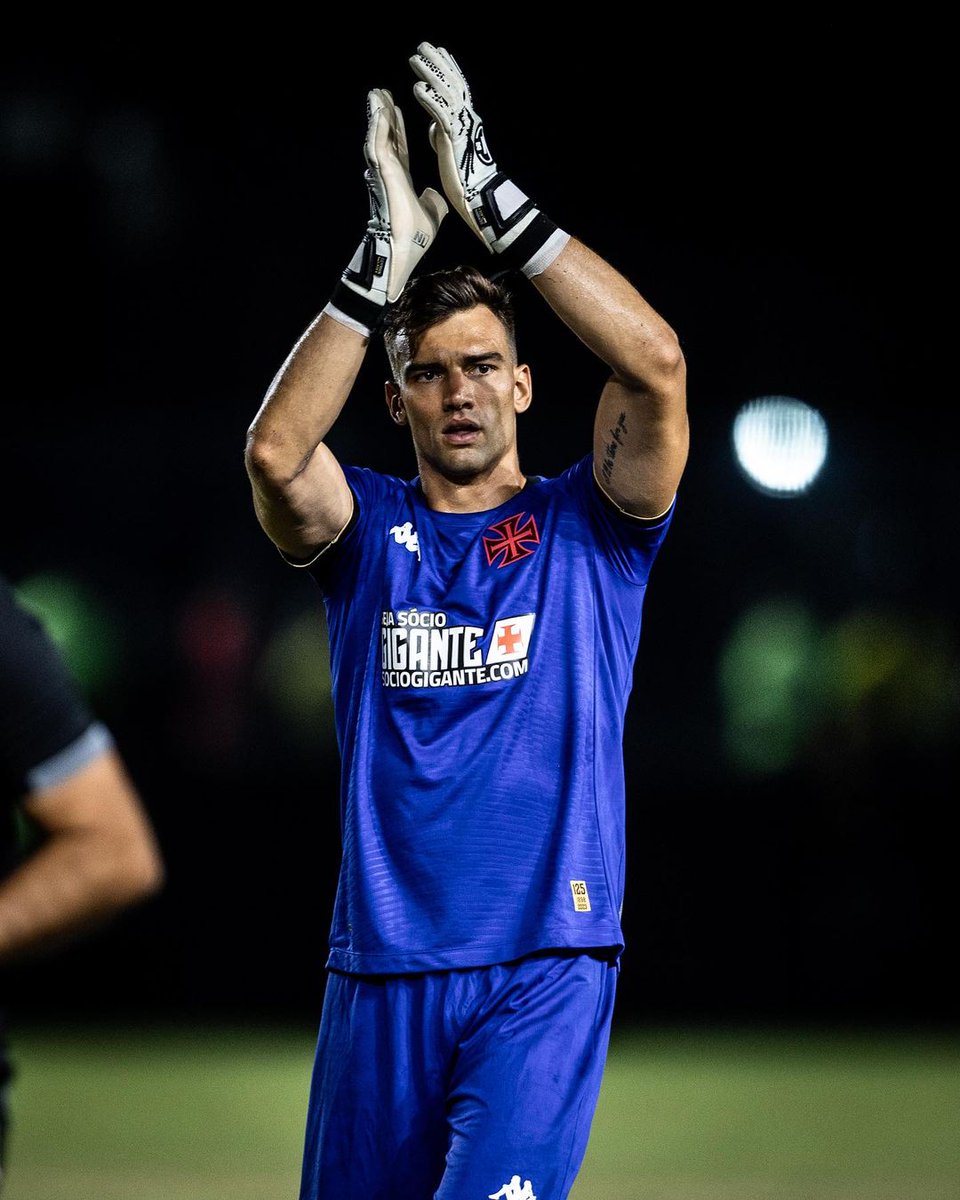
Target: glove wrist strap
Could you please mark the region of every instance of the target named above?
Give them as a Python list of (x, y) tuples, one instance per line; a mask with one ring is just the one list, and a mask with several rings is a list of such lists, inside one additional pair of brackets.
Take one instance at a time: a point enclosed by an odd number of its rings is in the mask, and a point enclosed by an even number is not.
[(554, 224), (552, 231), (540, 247), (520, 268), (522, 272), (527, 278), (531, 278), (539, 274), (552, 264), (569, 240), (571, 235)]
[(480, 232), (489, 248), (508, 269), (520, 270), (529, 277), (539, 274), (554, 260), (570, 237), (559, 229), (516, 184), (501, 172), (496, 172), (479, 191), (480, 204), (471, 211)]
[(385, 315), (386, 305), (375, 301), (361, 294), (342, 280), (335, 286), (329, 301), (323, 310), (327, 315), (368, 338), (380, 327)]
[(529, 214), (536, 211), (535, 203), (501, 172), (497, 172), (479, 191), (481, 206), (473, 210), (477, 223), (486, 238), (495, 246)]
[(498, 259), (503, 262), (506, 268), (519, 270), (528, 277), (537, 275), (553, 262), (571, 236), (563, 231), (546, 215), (538, 211), (535, 217), (519, 235), (503, 250), (498, 254)]

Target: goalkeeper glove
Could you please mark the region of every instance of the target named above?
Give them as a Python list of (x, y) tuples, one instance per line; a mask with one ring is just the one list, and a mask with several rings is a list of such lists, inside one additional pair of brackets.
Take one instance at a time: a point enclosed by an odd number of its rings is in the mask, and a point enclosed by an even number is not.
[(487, 147), (482, 122), (473, 107), (468, 84), (453, 56), (446, 50), (423, 41), (409, 61), (419, 80), (414, 86), (415, 97), (433, 119), (429, 132), (431, 144), (437, 154), (444, 193), (472, 230), (508, 268), (517, 268), (530, 278), (550, 265), (569, 239), (510, 179), (500, 172)]
[(431, 187), (416, 195), (410, 174), (409, 155), (403, 118), (389, 91), (374, 88), (367, 96), (367, 130), (364, 149), (367, 166), (364, 176), (368, 189), (370, 212), (366, 232), (323, 312), (367, 337), (378, 327), (388, 304), (396, 300), (417, 264), (432, 243), (448, 207), (442, 196)]

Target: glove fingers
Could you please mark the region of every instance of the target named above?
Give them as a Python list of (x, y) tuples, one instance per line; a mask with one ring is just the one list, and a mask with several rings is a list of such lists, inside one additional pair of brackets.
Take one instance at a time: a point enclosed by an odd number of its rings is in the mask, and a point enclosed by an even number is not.
[(429, 53), (419, 53), (409, 58), (409, 63), (422, 82), (436, 92), (454, 109), (461, 107), (464, 101), (464, 90), (462, 78), (458, 78), (460, 72), (452, 69), (446, 61), (436, 56), (436, 51), (426, 43), (421, 43), (421, 50), (426, 49)]
[(379, 156), (382, 149), (385, 135), (384, 104), (380, 89), (372, 89), (367, 96), (367, 128), (364, 149), (365, 158), (369, 166), (375, 170), (379, 168)]
[(369, 93), (368, 102), (369, 121), (365, 150), (366, 159), (371, 168), (382, 172), (390, 169), (391, 161), (396, 160), (404, 171), (409, 171), (409, 152), (402, 112), (394, 103), (391, 93), (384, 89), (374, 89)]
[(471, 104), (470, 90), (463, 72), (453, 55), (442, 47), (435, 48), (438, 63), (442, 65), (449, 84), (456, 87), (462, 94), (466, 104)]
[(409, 169), (409, 152), (403, 115), (389, 90), (376, 88), (367, 92), (367, 124), (363, 150), (367, 164), (364, 176), (368, 191), (369, 211), (366, 234), (344, 272), (330, 313), (353, 329), (370, 335), (372, 314), (380, 310), (384, 304), (396, 300), (409, 277), (432, 242), (449, 206), (435, 189), (427, 187), (419, 197), (415, 193)]
[(430, 43), (422, 42), (418, 45), (416, 54), (409, 57), (408, 62), (416, 74), (425, 81), (430, 82), (440, 77), (442, 71), (436, 61), (436, 50)]
[(436, 53), (438, 58), (446, 64), (448, 70), (459, 76), (463, 82), (466, 82), (462, 71), (453, 55), (443, 47), (436, 47)]
[(452, 54), (444, 48), (435, 46), (428, 42), (421, 42), (418, 46), (416, 55), (409, 60), (414, 69), (426, 79), (439, 75), (447, 78), (448, 82), (453, 82), (459, 78), (459, 82), (466, 83), (463, 73)]
[(413, 89), (415, 97), (421, 105), (436, 122), (449, 130), (453, 110), (447, 99), (436, 90), (432, 83), (422, 81), (415, 84)]
[(384, 94), (388, 101), (388, 109), (391, 119), (391, 139), (395, 153), (405, 169), (409, 170), (409, 150), (402, 110), (394, 103), (391, 93), (385, 90)]

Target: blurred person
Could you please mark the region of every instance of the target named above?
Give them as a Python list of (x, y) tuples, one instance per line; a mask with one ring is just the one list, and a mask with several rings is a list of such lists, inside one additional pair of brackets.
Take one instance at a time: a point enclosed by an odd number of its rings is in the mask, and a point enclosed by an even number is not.
[[(94, 715), (60, 651), (40, 621), (22, 605), (9, 581), (0, 575), (0, 923), (0, 965), (4, 968), (52, 952), (162, 889), (165, 867), (154, 831), (108, 728)], [(11, 1074), (6, 1023), (0, 1011), (0, 1187), (2, 1182), (9, 1117), (8, 1090)]]
[[(340, 798), (342, 855), (306, 1128), (299, 1200), (371, 1196), (418, 1200), (562, 1200), (581, 1167), (605, 1066), (621, 952), (625, 864), (624, 724), (649, 573), (672, 519), (688, 451), (685, 361), (676, 334), (618, 270), (551, 220), (493, 161), (462, 70), (446, 50), (422, 42), (410, 59), (447, 201), (433, 188), (415, 194), (402, 113), (384, 88), (368, 91), (365, 154), (370, 210), (366, 233), (325, 306), (294, 344), (249, 427), (245, 458), (258, 520), (287, 563), (311, 572), (325, 607), (342, 771)], [(525, 473), (520, 467), (516, 421), (533, 400), (532, 368), (517, 358), (513, 289), (526, 281), (609, 371), (595, 411), (594, 440), (554, 479)], [(348, 400), (374, 335), (382, 334), (391, 375), (384, 388), (389, 419), (411, 434), (419, 475), (410, 481), (338, 460), (324, 440)], [(413, 275), (449, 210), (447, 200), (494, 257), (492, 275), (468, 265)]]

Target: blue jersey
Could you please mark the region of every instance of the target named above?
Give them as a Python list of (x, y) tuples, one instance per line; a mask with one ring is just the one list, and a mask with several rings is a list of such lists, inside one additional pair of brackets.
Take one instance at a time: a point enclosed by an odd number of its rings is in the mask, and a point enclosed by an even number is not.
[(552, 948), (599, 949), (615, 957), (623, 948), (620, 915), (624, 889), (625, 801), (622, 738), (649, 570), (672, 519), (673, 508), (657, 522), (624, 517), (599, 493), (589, 455), (556, 478), (531, 478), (520, 493), (493, 510), (463, 514), (430, 510), (417, 480), (406, 481), (364, 468), (344, 468), (357, 505), (353, 525), (311, 568), (321, 590), (327, 619), (336, 724), (342, 762), (341, 809), (342, 861), (330, 936), (329, 968), (352, 973), (389, 973), (483, 966)]

